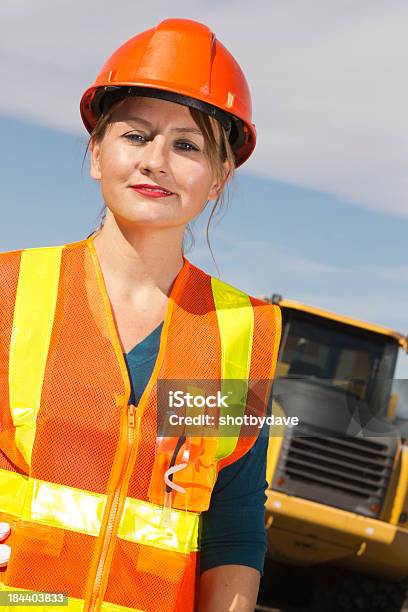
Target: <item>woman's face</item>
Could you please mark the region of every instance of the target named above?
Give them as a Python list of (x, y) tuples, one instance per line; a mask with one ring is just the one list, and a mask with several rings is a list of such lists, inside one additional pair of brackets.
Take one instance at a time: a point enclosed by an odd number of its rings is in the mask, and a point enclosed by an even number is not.
[(91, 144), (91, 177), (100, 181), (103, 197), (107, 206), (115, 217), (123, 223), (161, 228), (185, 225), (200, 213), (208, 200), (216, 199), (220, 189), (204, 151), (204, 138), (193, 119), (187, 107), (175, 103), (153, 98), (128, 98), (114, 112), (102, 141)]

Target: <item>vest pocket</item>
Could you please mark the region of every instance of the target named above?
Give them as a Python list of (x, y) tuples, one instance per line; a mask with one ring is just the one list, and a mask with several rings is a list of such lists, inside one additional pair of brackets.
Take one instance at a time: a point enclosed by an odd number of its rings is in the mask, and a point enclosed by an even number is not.
[(11, 556), (3, 577), (4, 584), (12, 586), (25, 585), (21, 588), (37, 590), (41, 590), (37, 579), (49, 562), (52, 567), (61, 554), (63, 543), (63, 531), (44, 525), (36, 524), (28, 521), (18, 520), (12, 526), (12, 533), (10, 537)]
[(215, 484), (217, 473), (215, 457), (217, 446), (217, 437), (188, 437), (183, 441), (182, 437), (178, 438), (170, 438), (164, 437), (158, 439), (156, 447), (156, 455), (149, 490), (149, 498), (152, 503), (173, 508), (195, 512), (202, 512), (209, 508), (212, 492)]
[(20, 552), (30, 551), (40, 555), (59, 557), (61, 552), (65, 532), (61, 529), (57, 529), (46, 525), (38, 524), (29, 521), (19, 520), (14, 526), (14, 531), (13, 544), (10, 561), (11, 566)]
[[(136, 571), (144, 574), (148, 574), (155, 576), (162, 574), (166, 581), (173, 582), (177, 582), (184, 574), (187, 565), (191, 563), (190, 555), (171, 551), (162, 550), (147, 546), (142, 546), (137, 557), (136, 566)], [(163, 572), (163, 567), (166, 570)]]
[(180, 553), (173, 550), (167, 550), (152, 546), (138, 544), (117, 538), (106, 591), (104, 598), (105, 601), (147, 612), (163, 612), (176, 611), (189, 612), (193, 610), (194, 592), (196, 581), (196, 553)]
[(10, 537), (11, 557), (6, 571), (2, 577), (3, 582), (7, 585), (23, 589), (68, 594), (68, 596), (80, 599), (84, 598), (86, 582), (95, 544), (95, 538), (86, 534), (22, 520), (16, 522), (16, 527), (12, 526), (12, 533)]

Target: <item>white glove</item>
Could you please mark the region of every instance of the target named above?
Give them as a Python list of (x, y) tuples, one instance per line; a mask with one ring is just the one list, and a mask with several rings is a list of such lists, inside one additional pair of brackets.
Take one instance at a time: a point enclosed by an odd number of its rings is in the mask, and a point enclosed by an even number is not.
[[(11, 550), (10, 546), (6, 544), (0, 544), (0, 567), (3, 567), (7, 565), (10, 558)], [(9, 524), (5, 522), (0, 522), (0, 542), (7, 538), (10, 533), (11, 529)]]

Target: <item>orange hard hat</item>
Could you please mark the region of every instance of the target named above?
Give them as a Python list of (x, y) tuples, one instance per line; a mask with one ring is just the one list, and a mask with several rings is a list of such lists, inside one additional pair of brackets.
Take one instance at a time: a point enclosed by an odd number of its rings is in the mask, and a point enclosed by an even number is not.
[(103, 67), (94, 84), (83, 93), (80, 105), (81, 116), (88, 131), (92, 132), (99, 117), (112, 103), (131, 95), (155, 97), (176, 102), (199, 110), (217, 119), (227, 131), (238, 166), (248, 159), (254, 149), (256, 141), (256, 131), (251, 119), (252, 112), (250, 92), (244, 75), (237, 62), (229, 52), (218, 40), (208, 27), (198, 22), (186, 19), (167, 19), (155, 27), (133, 37), (116, 50)]

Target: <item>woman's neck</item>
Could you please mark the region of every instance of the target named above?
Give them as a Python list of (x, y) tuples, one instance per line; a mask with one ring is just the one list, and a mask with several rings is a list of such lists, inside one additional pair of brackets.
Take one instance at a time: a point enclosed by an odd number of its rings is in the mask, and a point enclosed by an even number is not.
[(167, 296), (176, 277), (183, 267), (182, 245), (184, 232), (184, 227), (170, 228), (156, 228), (120, 227), (112, 215), (107, 215), (104, 226), (94, 239), (94, 244), (104, 277), (109, 279), (109, 284), (114, 290), (116, 294), (122, 295), (124, 299), (132, 299), (132, 295), (138, 294), (141, 289), (145, 290), (149, 288), (158, 290)]

